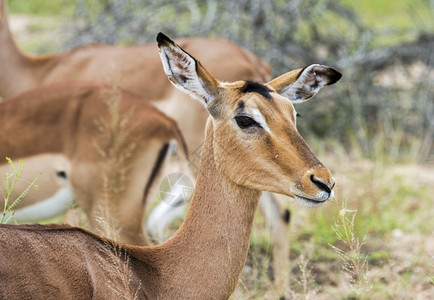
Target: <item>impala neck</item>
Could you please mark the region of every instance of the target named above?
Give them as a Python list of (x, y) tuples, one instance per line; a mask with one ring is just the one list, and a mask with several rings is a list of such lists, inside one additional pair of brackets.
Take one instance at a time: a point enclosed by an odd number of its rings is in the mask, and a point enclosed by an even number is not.
[(16, 94), (27, 89), (35, 86), (34, 75), (33, 77), (31, 67), (33, 63), (32, 58), (27, 56), (20, 51), (15, 42), (10, 31), (8, 20), (6, 0), (2, 0), (0, 3), (0, 80), (0, 97), (5, 98)]
[(254, 216), (261, 192), (237, 185), (220, 172), (218, 170), (214, 158), (212, 137), (213, 133), (212, 122), (208, 122), (206, 140), (202, 153), (200, 167), (193, 198), (184, 223), (174, 236), (166, 242), (154, 248), (158, 253), (153, 253), (159, 257), (158, 268), (161, 275), (157, 284), (162, 295), (180, 295), (185, 295), (185, 299), (227, 299), (234, 290), (245, 263), (249, 246), (249, 239)]

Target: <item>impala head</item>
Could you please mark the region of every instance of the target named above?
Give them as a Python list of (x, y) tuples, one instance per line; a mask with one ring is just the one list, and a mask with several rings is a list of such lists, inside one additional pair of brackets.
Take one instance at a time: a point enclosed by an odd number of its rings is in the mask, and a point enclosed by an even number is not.
[(279, 193), (294, 197), (304, 206), (319, 206), (329, 199), (333, 198), (333, 189), (335, 181), (330, 172), (317, 158), (297, 131), (296, 124), (296, 112), (292, 103), (303, 102), (311, 98), (324, 86), (335, 83), (341, 78), (341, 74), (326, 66), (314, 65), (292, 71), (280, 76), (265, 84), (242, 81), (227, 83), (220, 82), (194, 58), (183, 50), (161, 32), (157, 37), (158, 45), (165, 72), (171, 82), (178, 88), (204, 104), (210, 114), (213, 131), (213, 148), (215, 161), (220, 171), (237, 184), (255, 189)]

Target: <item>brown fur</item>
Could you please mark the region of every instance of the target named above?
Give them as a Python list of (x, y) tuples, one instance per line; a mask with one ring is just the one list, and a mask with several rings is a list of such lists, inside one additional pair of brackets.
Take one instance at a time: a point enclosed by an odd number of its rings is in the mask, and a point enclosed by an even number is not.
[[(67, 85), (62, 84), (33, 90), (8, 99), (0, 104), (0, 146), (0, 157), (10, 157), (15, 161), (41, 154), (61, 154), (66, 157), (72, 167), (63, 171), (70, 183), (78, 204), (87, 214), (91, 223), (95, 229), (102, 229), (96, 220), (100, 213), (104, 197), (104, 169), (108, 163), (107, 154), (113, 149), (114, 133), (105, 127), (102, 131), (97, 121), (109, 123), (112, 121), (110, 117), (107, 91), (112, 87), (83, 84)], [(125, 187), (115, 196), (115, 207), (110, 207), (112, 218), (120, 224), (120, 241), (141, 244), (148, 243), (142, 228), (144, 213), (144, 195), (147, 182), (150, 178), (153, 166), (152, 162), (157, 160), (161, 148), (172, 140), (177, 140), (179, 145), (183, 147), (183, 139), (175, 122), (148, 103), (128, 92), (120, 91), (119, 116), (128, 118), (125, 129), (120, 129), (119, 135), (126, 135), (121, 145), (124, 152), (117, 155), (126, 155), (121, 167), (126, 169)], [(46, 195), (51, 196), (56, 190), (56, 186), (39, 183), (39, 188), (20, 202), (16, 209), (27, 206), (39, 200)], [(42, 177), (53, 176), (53, 174), (42, 174)], [(33, 172), (24, 168), (25, 172)], [(17, 189), (16, 194), (22, 192)]]
[[(127, 290), (136, 294), (139, 299), (228, 299), (234, 290), (246, 260), (252, 223), (260, 195), (259, 190), (272, 190), (289, 196), (293, 193), (291, 187), (303, 183), (301, 189), (304, 194), (314, 196), (319, 188), (313, 183), (308, 181), (304, 175), (313, 173), (323, 181), (329, 183), (333, 180), (329, 170), (321, 164), (312, 165), (311, 152), (304, 154), (305, 149), (293, 147), (285, 129), (290, 126), (296, 132), (293, 118), (287, 118), (294, 108), (287, 99), (272, 91), (272, 101), (266, 101), (260, 94), (252, 93), (247, 97), (238, 90), (243, 82), (210, 86), (214, 80), (199, 77), (210, 90), (218, 90), (213, 105), (218, 105), (221, 117), (209, 119), (206, 130), (205, 143), (193, 198), (184, 223), (174, 236), (163, 244), (151, 247), (143, 247), (122, 245), (122, 251), (115, 245), (104, 251), (99, 250), (108, 242), (82, 230), (59, 227), (10, 227), (0, 226), (0, 253), (16, 253), (16, 257), (9, 254), (7, 265), (0, 261), (3, 288), (0, 289), (3, 298), (20, 299), (23, 292), (38, 298), (48, 294), (54, 298), (70, 299), (80, 298), (85, 299), (94, 298), (109, 299), (116, 298), (109, 283), (121, 285), (118, 278), (108, 271), (113, 261), (120, 259), (123, 265), (128, 264), (130, 272)], [(233, 116), (241, 99), (246, 106), (257, 105), (263, 114), (267, 110), (267, 122), (272, 115), (274, 122), (270, 122), (273, 145), (265, 151), (262, 134), (248, 137), (234, 123)], [(43, 272), (33, 269), (37, 259), (26, 260), (33, 252), (33, 247), (37, 247), (35, 252)], [(267, 152), (277, 153), (290, 160), (275, 159)], [(162, 46), (164, 51), (169, 50), (177, 45)], [(32, 283), (25, 286), (25, 275)], [(264, 175), (264, 171), (274, 177), (269, 179)], [(206, 74), (206, 70), (198, 70), (197, 74)], [(204, 68), (198, 63), (198, 69)]]

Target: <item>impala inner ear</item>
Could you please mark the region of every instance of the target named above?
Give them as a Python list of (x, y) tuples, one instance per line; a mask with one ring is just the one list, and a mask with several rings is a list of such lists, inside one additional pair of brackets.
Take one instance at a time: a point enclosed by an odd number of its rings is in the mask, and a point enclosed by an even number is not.
[(336, 83), (342, 76), (342, 74), (335, 70), (329, 67), (317, 64), (314, 64), (302, 69), (295, 70), (284, 74), (269, 82), (269, 85), (273, 87), (278, 93), (292, 101), (293, 103), (297, 103), (308, 100), (317, 94), (322, 87)]
[(162, 61), (164, 70), (169, 80), (175, 87), (191, 96), (193, 98), (201, 102), (207, 108), (214, 100), (220, 83), (218, 81), (202, 64), (162, 33), (158, 33), (157, 39), (161, 61)]

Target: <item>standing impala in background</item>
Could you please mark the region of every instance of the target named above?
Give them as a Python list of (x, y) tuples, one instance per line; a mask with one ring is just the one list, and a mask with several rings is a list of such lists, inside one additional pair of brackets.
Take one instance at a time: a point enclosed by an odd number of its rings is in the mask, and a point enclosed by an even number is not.
[[(23, 179), (32, 180), (39, 172), (43, 172), (38, 181), (39, 190), (32, 190), (15, 208), (15, 217), (18, 222), (36, 222), (59, 215), (70, 208), (74, 195), (79, 206), (86, 214), (93, 228), (100, 231), (111, 224), (101, 224), (97, 222), (98, 217), (106, 217), (106, 222), (114, 222), (118, 232), (120, 241), (140, 245), (149, 244), (143, 225), (145, 213), (145, 204), (155, 184), (159, 183), (162, 169), (172, 141), (176, 141), (180, 147), (184, 146), (183, 140), (175, 121), (165, 115), (148, 102), (130, 93), (108, 87), (85, 84), (59, 84), (51, 86), (41, 87), (4, 100), (0, 104), (0, 175), (10, 172), (9, 167), (4, 157), (25, 160)], [(26, 181), (14, 187), (12, 200), (25, 189)], [(4, 200), (2, 196), (0, 203), (2, 208)]]
[[(120, 290), (126, 290), (120, 295), (131, 295), (140, 299), (228, 299), (233, 292), (245, 263), (249, 246), (249, 240), (254, 216), (262, 189), (294, 197), (307, 206), (320, 206), (333, 197), (334, 179), (329, 171), (316, 157), (297, 131), (295, 121), (296, 113), (292, 103), (310, 99), (321, 87), (332, 84), (340, 79), (340, 73), (326, 66), (314, 65), (287, 73), (263, 85), (255, 82), (238, 81), (231, 83), (220, 82), (196, 60), (160, 32), (157, 38), (165, 71), (169, 79), (175, 86), (201, 102), (211, 114), (206, 127), (205, 141), (195, 191), (184, 223), (171, 239), (157, 246), (141, 247), (115, 244), (80, 229), (62, 226), (22, 226), (0, 225), (0, 275), (0, 298), (9, 299), (38, 298), (52, 297), (58, 299), (118, 299)], [(115, 263), (127, 271), (122, 279), (109, 269)]]

